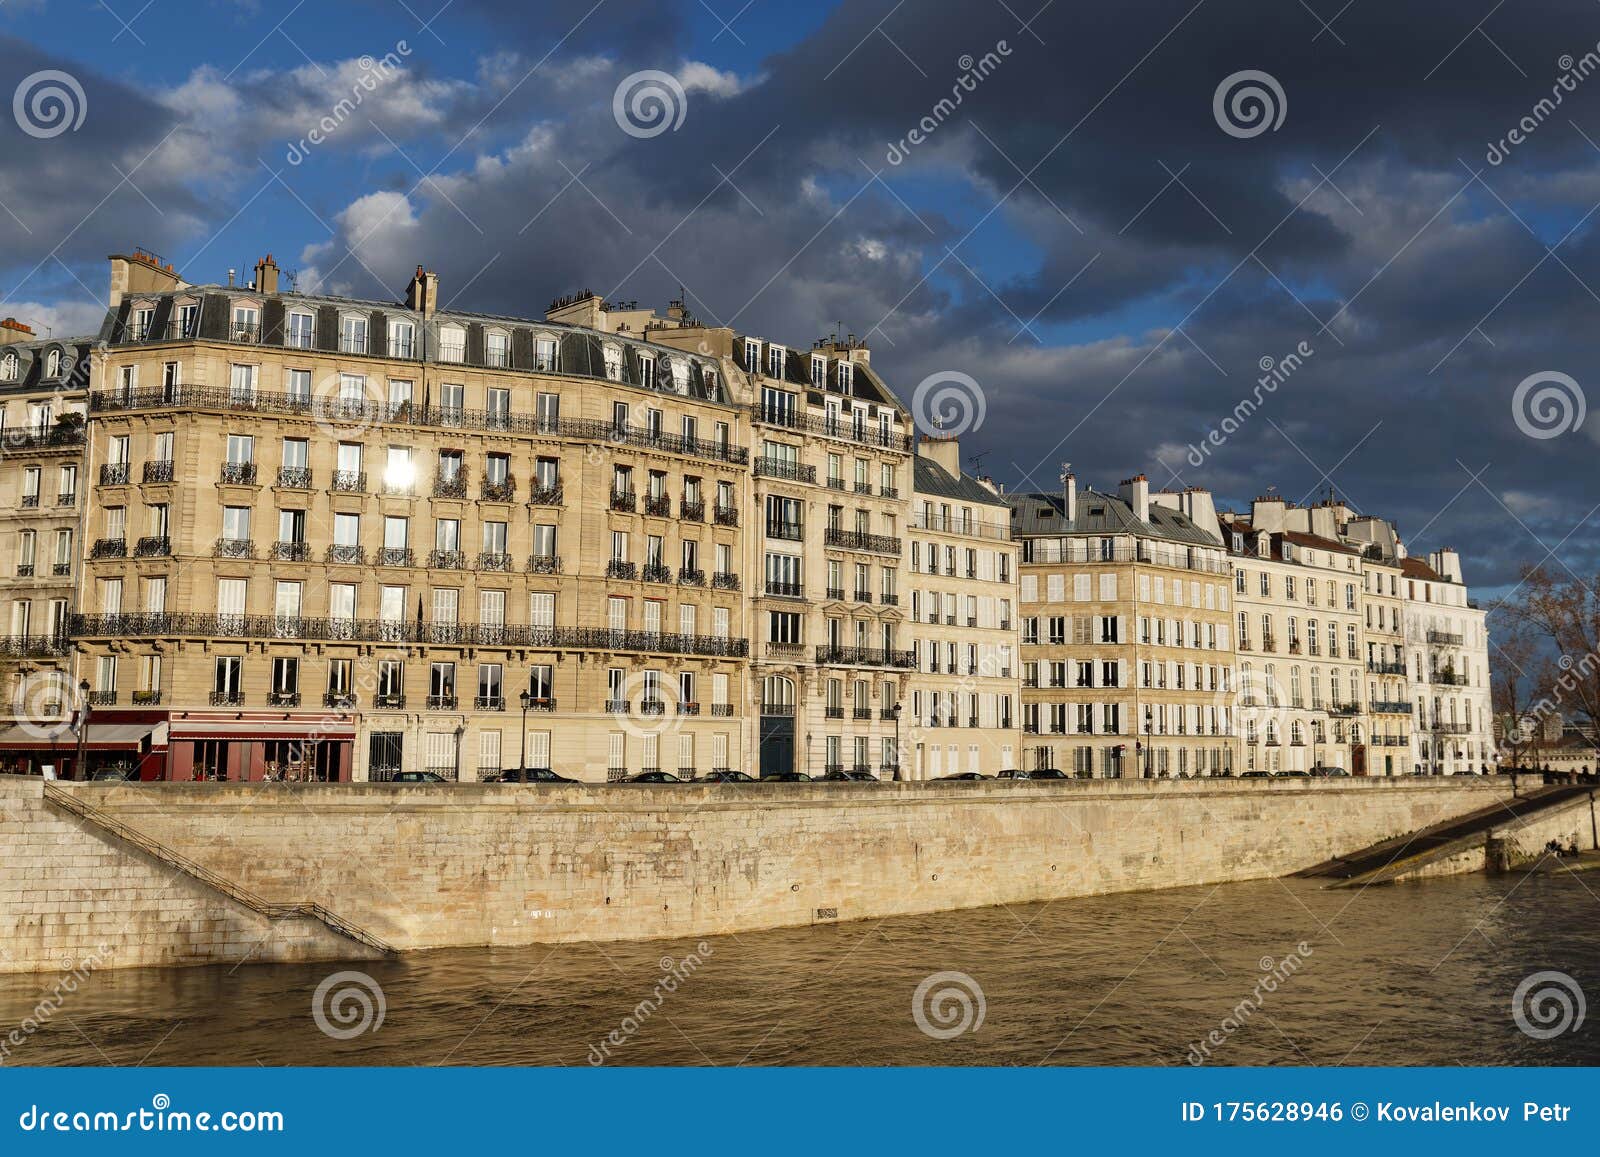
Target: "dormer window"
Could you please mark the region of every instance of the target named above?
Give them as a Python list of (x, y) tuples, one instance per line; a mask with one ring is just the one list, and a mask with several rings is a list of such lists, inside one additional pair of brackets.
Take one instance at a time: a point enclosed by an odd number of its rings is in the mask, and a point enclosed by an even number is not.
[(653, 388), (655, 384), (656, 361), (653, 355), (641, 353), (638, 355), (639, 375), (639, 385), (648, 388)]
[(674, 358), (670, 366), (671, 371), (670, 386), (675, 392), (681, 395), (687, 395), (689, 391), (690, 366), (687, 360), (682, 358)]
[(759, 372), (760, 364), (760, 344), (758, 340), (748, 338), (745, 343), (745, 351), (744, 366), (750, 373)]
[(199, 309), (198, 303), (190, 301), (178, 303), (176, 312), (177, 316), (177, 327), (175, 336), (181, 338), (193, 337), (196, 332)]
[(16, 379), (18, 375), (18, 358), (14, 352), (7, 352), (0, 360), (0, 378), (10, 381)]
[(853, 365), (848, 361), (840, 360), (837, 365), (837, 378), (840, 391), (849, 394), (853, 389)]
[(559, 347), (554, 337), (542, 336), (535, 339), (534, 348), (534, 370), (541, 372), (557, 372), (559, 368)]
[(1235, 553), (1244, 553), (1244, 536), (1240, 533), (1236, 532), (1232, 534), (1232, 548)]
[(340, 352), (364, 355), (367, 351), (368, 321), (366, 317), (355, 315), (346, 315), (341, 319)]
[(440, 328), (439, 339), (438, 361), (450, 363), (460, 363), (464, 360), (465, 350), (465, 331), (458, 327), (448, 326)]
[(391, 357), (408, 359), (414, 356), (415, 342), (415, 324), (408, 320), (396, 320), (389, 323), (388, 336), (388, 353)]
[(45, 369), (45, 376), (52, 379), (60, 377), (62, 372), (62, 350), (53, 348), (46, 354)]
[(784, 366), (786, 355), (784, 347), (772, 343), (768, 349), (767, 375), (771, 377), (781, 379), (784, 375)]
[(707, 398), (714, 400), (720, 400), (720, 391), (717, 372), (713, 367), (702, 366), (702, 377)]
[(314, 344), (314, 316), (308, 312), (290, 312), (286, 318), (285, 343), (288, 348), (311, 349)]
[(485, 362), (488, 367), (495, 368), (507, 368), (510, 364), (508, 335), (502, 331), (488, 331), (485, 336)]
[(259, 307), (254, 304), (234, 304), (232, 311), (231, 337), (233, 341), (254, 343), (260, 341), (260, 326), (261, 316)]
[(621, 382), (622, 378), (623, 355), (620, 347), (613, 345), (605, 345), (602, 350), (605, 376), (608, 380)]
[(811, 359), (811, 383), (813, 387), (819, 390), (826, 388), (827, 374), (827, 363), (825, 357), (813, 355)]
[(154, 310), (152, 306), (140, 304), (131, 311), (130, 339), (136, 341), (144, 341), (151, 339), (152, 333)]

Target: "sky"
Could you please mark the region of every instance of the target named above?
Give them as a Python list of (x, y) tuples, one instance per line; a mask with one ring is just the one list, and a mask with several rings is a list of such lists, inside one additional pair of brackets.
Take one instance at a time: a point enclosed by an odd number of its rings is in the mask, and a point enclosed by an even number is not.
[(553, 297), (580, 289), (659, 306), (682, 292), (699, 319), (801, 348), (836, 331), (865, 338), (876, 369), (925, 424), (960, 432), (965, 465), (1014, 489), (1056, 490), (1063, 465), (1102, 490), (1142, 471), (1157, 488), (1205, 487), (1235, 510), (1269, 491), (1302, 502), (1336, 494), (1361, 512), (1394, 519), (1411, 554), (1456, 547), (1473, 588), (1504, 592), (1528, 563), (1590, 577), (1600, 571), (1600, 418), (1587, 414), (1600, 322), (1600, 12), (1596, 0), (1128, 0), (867, 0), (837, 5), (752, 0), (366, 1), (2, 0), (0, 79), (14, 100), (0, 120), (0, 311), (60, 335), (99, 328), (110, 254), (143, 245), (197, 283), (220, 282), (270, 251), (301, 290), (398, 300), (418, 263), (437, 271), (450, 307), (539, 317)]

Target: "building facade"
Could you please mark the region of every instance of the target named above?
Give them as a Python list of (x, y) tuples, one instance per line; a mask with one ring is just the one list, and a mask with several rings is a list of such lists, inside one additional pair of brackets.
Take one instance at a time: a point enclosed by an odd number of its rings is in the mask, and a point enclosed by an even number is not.
[(1405, 647), (1410, 666), (1409, 677), (1416, 704), (1412, 758), (1415, 770), (1430, 774), (1476, 773), (1493, 767), (1496, 760), (1492, 724), (1491, 687), (1485, 614), (1470, 598), (1462, 581), (1459, 557), (1452, 549), (1417, 558), (1406, 558), (1401, 561)]
[(920, 439), (913, 465), (914, 492), (905, 569), (911, 586), (908, 628), (917, 666), (907, 712), (902, 722), (910, 777), (918, 780), (971, 772), (990, 774), (1019, 767), (1021, 681), (1017, 551), (1011, 539), (1010, 506), (993, 485), (961, 472), (958, 440), (950, 436)]
[(1233, 723), (1235, 674), (1231, 567), (1209, 494), (1199, 491), (1152, 494), (1143, 475), (1123, 482), (1116, 494), (1079, 489), (1069, 471), (1061, 495), (1032, 494), (1012, 496), (1012, 528), (1021, 546), (1023, 717), (1027, 767), (1054, 768), (1083, 777), (1190, 776), (1232, 773), (1239, 755)]

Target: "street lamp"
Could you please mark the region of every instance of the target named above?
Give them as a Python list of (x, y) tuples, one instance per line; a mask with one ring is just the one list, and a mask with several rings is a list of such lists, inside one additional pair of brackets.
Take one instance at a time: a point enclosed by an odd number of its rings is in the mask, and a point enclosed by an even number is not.
[(897, 701), (893, 706), (891, 711), (895, 727), (895, 741), (893, 775), (893, 780), (897, 782), (902, 780), (901, 769), (902, 756), (900, 738), (900, 725), (902, 710), (902, 705)]
[(519, 750), (519, 768), (526, 772), (526, 745), (527, 717), (533, 697), (530, 691), (525, 689), (519, 694), (522, 712), (522, 725)]
[(85, 678), (78, 686), (80, 696), (81, 710), (78, 722), (78, 733), (77, 754), (74, 771), (74, 778), (87, 780), (86, 747), (89, 720), (92, 712), (92, 704), (89, 697), (91, 686)]
[(1153, 724), (1152, 709), (1147, 706), (1145, 712), (1144, 775), (1147, 779), (1153, 776), (1153, 750), (1152, 746)]
[(454, 775), (455, 781), (459, 784), (461, 777), (461, 765), (462, 743), (466, 726), (462, 723), (455, 728), (455, 762)]

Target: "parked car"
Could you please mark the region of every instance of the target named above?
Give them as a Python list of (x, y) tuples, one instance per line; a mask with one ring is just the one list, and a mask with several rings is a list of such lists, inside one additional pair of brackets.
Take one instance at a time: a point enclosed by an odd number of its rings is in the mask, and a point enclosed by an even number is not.
[(712, 771), (691, 781), (698, 783), (744, 783), (755, 782), (754, 777), (740, 771), (729, 769), (723, 769)]
[(1350, 777), (1351, 773), (1345, 768), (1334, 766), (1326, 768), (1326, 774), (1330, 777)]
[(1006, 780), (1025, 780), (1029, 778), (1029, 774), (1027, 771), (1018, 769), (1006, 769), (997, 773), (997, 779)]
[(619, 782), (633, 784), (661, 784), (689, 782), (671, 773), (657, 770), (643, 772), (627, 777)]
[(532, 769), (511, 769), (503, 771), (487, 782), (512, 783), (575, 783), (579, 781), (558, 774), (547, 768), (534, 768)]
[(1278, 772), (1276, 776), (1280, 777), (1307, 778), (1309, 774), (1306, 770), (1292, 769)]
[(825, 781), (836, 782), (878, 782), (877, 777), (868, 772), (851, 770), (836, 770), (827, 773), (821, 778)]
[(992, 777), (976, 772), (964, 772), (936, 777), (935, 782), (950, 781), (976, 781), (988, 779)]
[(764, 783), (784, 783), (811, 782), (813, 778), (806, 773), (795, 771), (764, 773), (757, 782)]
[(1240, 778), (1272, 778), (1271, 773), (1263, 770), (1247, 770), (1240, 774)]
[(394, 774), (389, 782), (404, 784), (428, 784), (448, 782), (444, 777), (436, 773), (428, 771), (401, 771)]
[(1039, 768), (1021, 774), (1031, 781), (1041, 780), (1048, 781), (1064, 781), (1071, 778), (1065, 772), (1055, 768)]

